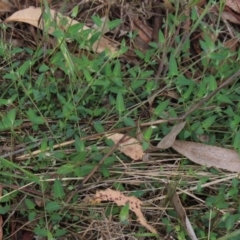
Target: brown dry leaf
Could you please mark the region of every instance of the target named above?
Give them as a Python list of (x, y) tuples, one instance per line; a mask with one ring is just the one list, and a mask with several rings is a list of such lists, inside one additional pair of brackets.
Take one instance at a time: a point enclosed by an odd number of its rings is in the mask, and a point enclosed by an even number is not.
[(22, 237), (22, 240), (31, 240), (36, 239), (34, 237), (34, 233), (29, 231), (24, 231), (24, 233)]
[(11, 12), (13, 10), (13, 6), (7, 1), (0, 1), (0, 12), (2, 13), (7, 12)]
[(240, 13), (240, 1), (238, 0), (226, 0), (225, 5), (232, 9), (233, 10), (238, 13)]
[(129, 206), (129, 209), (135, 213), (138, 218), (138, 222), (143, 226), (147, 228), (150, 232), (157, 234), (157, 230), (155, 228), (148, 224), (141, 210), (141, 207), (143, 204), (144, 203), (137, 198), (133, 196), (128, 197), (119, 191), (114, 190), (110, 189), (105, 189), (107, 190), (97, 191), (94, 197), (88, 199), (89, 202), (94, 204), (99, 203), (102, 201), (111, 201), (115, 202), (118, 206), (123, 206), (127, 204), (128, 202)]
[(181, 97), (180, 96), (177, 92), (169, 90), (165, 91), (167, 92), (163, 92), (163, 94), (161, 95), (166, 96), (173, 99), (177, 100)]
[(169, 10), (172, 11), (174, 11), (174, 8), (170, 0), (164, 0), (164, 7)]
[(225, 11), (224, 11), (221, 16), (222, 18), (236, 24), (240, 24), (240, 20), (238, 16), (237, 15), (232, 13), (233, 12)]
[[(42, 10), (43, 9), (39, 8), (30, 7), (16, 12), (6, 19), (5, 22), (14, 22), (12, 21), (28, 23), (32, 25), (43, 30), (44, 29), (42, 20), (39, 25), (39, 19), (41, 19), (42, 14)], [(59, 13), (55, 11), (50, 9), (50, 13), (53, 20), (53, 21), (57, 21), (57, 24), (59, 28), (63, 30), (67, 30), (68, 27), (77, 24), (79, 24), (79, 22), (68, 17), (66, 17)], [(103, 35), (100, 40), (96, 41), (93, 45), (93, 50), (99, 53), (104, 51), (104, 50), (108, 49), (112, 54), (117, 52), (117, 47), (115, 47), (113, 43), (105, 37)], [(55, 31), (54, 27), (50, 27), (48, 33), (51, 34)], [(83, 30), (91, 29), (89, 27), (85, 26), (83, 26)], [(90, 33), (89, 35), (89, 39), (91, 37)], [(61, 21), (64, 19), (66, 21)], [(64, 22), (64, 24), (61, 23)], [(81, 32), (78, 33), (81, 34)], [(67, 22), (68, 24), (65, 23)]]
[(199, 143), (184, 141), (176, 140), (172, 146), (172, 148), (189, 159), (190, 160), (198, 164), (207, 166), (208, 167), (214, 167), (227, 170), (233, 172), (240, 172), (240, 159), (239, 155), (236, 151), (219, 147), (211, 146)]
[(196, 4), (196, 6), (201, 7), (206, 3), (206, 0), (199, 0)]
[(228, 48), (230, 48), (228, 49), (232, 52), (235, 52), (238, 46), (238, 39), (234, 38), (232, 39), (227, 40), (229, 41), (224, 42), (224, 46)]
[(180, 123), (174, 126), (168, 135), (167, 135), (158, 143), (157, 148), (163, 149), (167, 149), (171, 147), (172, 147), (173, 143), (174, 144), (176, 137), (184, 127), (186, 123), (186, 121), (181, 123)]
[(132, 24), (132, 29), (137, 31), (139, 36), (140, 36), (140, 37), (144, 42), (149, 43), (152, 39), (152, 30), (145, 24), (141, 21), (139, 19), (135, 18), (135, 20), (134, 18), (132, 22), (131, 26)]
[[(137, 139), (129, 137), (127, 137), (126, 140), (125, 140), (119, 145), (118, 150), (122, 152), (134, 160), (141, 160), (144, 154), (142, 147), (140, 143)], [(125, 135), (120, 133), (114, 133), (116, 134), (112, 134), (106, 135), (106, 138), (111, 139), (115, 144), (119, 142), (121, 138)]]
[(187, 232), (189, 236), (192, 240), (197, 240), (197, 238), (190, 222), (187, 216), (184, 208), (178, 195), (173, 187), (169, 184), (168, 184), (166, 188), (167, 188), (167, 193), (168, 197), (171, 201), (175, 210), (176, 211), (181, 222), (183, 226)]

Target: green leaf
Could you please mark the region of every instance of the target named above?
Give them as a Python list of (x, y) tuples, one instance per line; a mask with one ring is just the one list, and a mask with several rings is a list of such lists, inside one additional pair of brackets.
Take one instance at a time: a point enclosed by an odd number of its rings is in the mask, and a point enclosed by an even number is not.
[(217, 116), (212, 116), (210, 117), (209, 117), (202, 122), (202, 127), (207, 130), (215, 121)]
[(138, 88), (142, 86), (144, 83), (145, 85), (146, 80), (142, 80), (144, 79), (140, 80), (142, 79), (138, 80), (134, 80), (132, 83), (131, 81), (131, 87), (134, 92), (137, 88)]
[(103, 126), (102, 125), (100, 121), (95, 121), (94, 123), (94, 127), (97, 132), (100, 133), (104, 132), (105, 131)]
[(108, 28), (111, 30), (119, 26), (122, 22), (122, 20), (120, 19), (117, 19), (113, 20), (109, 22), (108, 23)]
[[(142, 71), (140, 75), (140, 79), (141, 78), (145, 79), (153, 75), (154, 71), (152, 70), (148, 70), (150, 71)], [(137, 81), (139, 81), (138, 79)]]
[(108, 178), (110, 175), (110, 173), (107, 167), (103, 166), (100, 168), (100, 171), (102, 174), (104, 178)]
[(75, 172), (74, 170), (75, 176), (79, 177), (83, 177), (87, 175), (92, 171), (95, 166), (96, 165), (86, 165), (79, 167), (75, 168)]
[(77, 134), (75, 137), (75, 147), (77, 151), (77, 152), (81, 152), (84, 151), (85, 147), (84, 141), (81, 140)]
[(37, 236), (42, 237), (47, 237), (48, 233), (48, 229), (47, 231), (45, 228), (40, 228), (40, 226), (37, 226), (34, 230), (34, 232)]
[(27, 112), (27, 115), (29, 119), (33, 124), (38, 124), (36, 125), (40, 124), (44, 124), (45, 121), (44, 120), (41, 116), (37, 116), (33, 110), (33, 109), (30, 108)]
[[(10, 211), (11, 209), (10, 205), (4, 205), (6, 204), (2, 205), (1, 204), (0, 213), (2, 215), (3, 215)], [(1, 202), (4, 202), (2, 200), (1, 198)]]
[(30, 172), (26, 170), (19, 165), (14, 163), (14, 162), (8, 160), (1, 157), (0, 156), (0, 161), (3, 166), (8, 167), (13, 170), (13, 169), (17, 169), (24, 174), (26, 179), (28, 179), (27, 177), (29, 177), (29, 182), (30, 181), (34, 181), (35, 183), (39, 183), (39, 177), (38, 177), (34, 174), (33, 174)]
[(5, 105), (6, 106), (13, 103), (16, 99), (18, 96), (18, 94), (15, 94), (10, 97), (12, 98), (6, 99), (0, 99), (0, 105)]
[(136, 49), (134, 51), (137, 56), (141, 59), (144, 59), (145, 55), (144, 56), (143, 52), (140, 51)]
[(231, 215), (229, 215), (225, 221), (225, 226), (227, 230), (228, 231), (232, 229), (235, 223), (236, 219)]
[(134, 127), (136, 125), (134, 120), (133, 119), (128, 117), (124, 117), (123, 120), (126, 126)]
[(154, 111), (154, 113), (158, 116), (160, 116), (164, 110), (168, 107), (169, 101), (170, 100), (166, 100), (166, 101), (161, 102)]
[(159, 31), (158, 38), (160, 43), (162, 44), (165, 43), (165, 37), (162, 31), (160, 29)]
[(102, 23), (102, 19), (97, 15), (98, 16), (94, 15), (90, 17), (92, 18), (92, 19), (95, 24), (99, 27), (101, 27)]
[(47, 203), (46, 206), (46, 211), (49, 212), (57, 211), (57, 210), (61, 209), (61, 206), (56, 202), (51, 201)]
[(217, 88), (217, 84), (216, 80), (214, 76), (211, 75), (207, 77), (206, 76), (205, 80), (208, 84), (209, 88), (209, 90), (213, 91)]
[(24, 200), (26, 205), (29, 210), (31, 210), (35, 209), (35, 203), (31, 200), (27, 198)]
[(45, 72), (49, 70), (49, 68), (44, 62), (39, 68), (39, 72)]
[(124, 100), (121, 92), (118, 92), (116, 100), (116, 109), (120, 114), (124, 111), (126, 110)]
[(20, 76), (24, 76), (33, 63), (31, 60), (28, 60), (24, 61), (24, 63), (18, 68), (17, 72), (18, 72)]
[(149, 141), (150, 140), (152, 135), (153, 129), (152, 127), (148, 127), (146, 131), (145, 131), (143, 135), (145, 140)]
[(233, 103), (227, 96), (222, 94), (218, 94), (217, 96), (217, 100), (220, 102), (229, 103), (229, 104), (233, 104)]
[(54, 234), (54, 237), (59, 237), (63, 236), (68, 232), (64, 229), (57, 229)]
[(129, 203), (126, 204), (126, 205), (122, 207), (119, 215), (120, 219), (120, 222), (124, 224), (128, 224), (129, 214)]
[(79, 10), (79, 8), (77, 4), (72, 10), (71, 13), (72, 11), (71, 16), (73, 18), (77, 17)]
[(60, 181), (57, 179), (55, 179), (53, 187), (54, 194), (54, 198), (62, 198), (66, 195), (65, 194), (61, 181)]
[(150, 42), (148, 45), (153, 48), (155, 49), (159, 49), (159, 45), (155, 42)]
[(16, 116), (16, 109), (12, 109), (8, 112), (7, 116), (8, 122), (13, 126)]
[(36, 219), (37, 212), (33, 211), (35, 212), (32, 211), (30, 213), (29, 211), (28, 217), (28, 221), (32, 222), (33, 221)]
[(190, 86), (195, 85), (195, 82), (194, 81), (189, 79), (182, 75), (178, 76), (178, 77), (176, 81), (176, 85), (179, 86), (177, 85), (182, 86)]
[(58, 174), (63, 174), (63, 175), (73, 172), (75, 169), (75, 165), (73, 165), (69, 163), (66, 164), (61, 166), (60, 166), (57, 171)]
[(169, 77), (179, 76), (177, 75), (179, 75), (178, 68), (176, 60), (174, 56), (174, 55), (173, 51), (170, 56), (169, 65)]
[(239, 131), (235, 134), (234, 139), (233, 146), (236, 150), (240, 150), (240, 131)]

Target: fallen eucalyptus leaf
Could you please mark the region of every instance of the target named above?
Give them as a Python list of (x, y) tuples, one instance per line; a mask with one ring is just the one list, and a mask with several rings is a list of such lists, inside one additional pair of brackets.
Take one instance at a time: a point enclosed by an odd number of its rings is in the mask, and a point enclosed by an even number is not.
[[(40, 8), (29, 7), (29, 8), (24, 9), (16, 12), (7, 18), (6, 18), (4, 22), (24, 22), (32, 25), (43, 30), (44, 29), (44, 25), (42, 19), (42, 9)], [(79, 24), (79, 22), (75, 20), (65, 16), (54, 10), (50, 9), (49, 11), (51, 15), (52, 21), (56, 20), (56, 22), (59, 28), (63, 30), (67, 30), (68, 27), (77, 24)], [(111, 54), (117, 52), (117, 48), (114, 46), (113, 42), (109, 40), (104, 36), (103, 35), (100, 39), (93, 44), (93, 50), (99, 53), (107, 49)], [(55, 27), (50, 27), (48, 31), (49, 34), (51, 34), (56, 30)], [(90, 29), (90, 28), (84, 25), (82, 30), (86, 30)], [(88, 37), (89, 39), (92, 35), (90, 33)], [(80, 29), (79, 34), (81, 34), (81, 30)], [(38, 20), (40, 19), (41, 21)]]
[(174, 126), (168, 135), (167, 135), (158, 143), (157, 148), (163, 149), (167, 149), (171, 147), (173, 146), (171, 145), (173, 145), (176, 138), (176, 137), (184, 127), (186, 123), (186, 121), (181, 123), (180, 123)]
[[(134, 160), (142, 160), (142, 158), (144, 154), (142, 147), (140, 143), (137, 139), (133, 138), (132, 138), (128, 136), (125, 141), (124, 139), (123, 142), (124, 143), (120, 143), (118, 149), (120, 151)], [(106, 138), (110, 139), (116, 144), (118, 143), (120, 139), (124, 136), (124, 134), (118, 133), (113, 133), (115, 134), (110, 134), (106, 135)]]
[(185, 210), (178, 195), (175, 190), (175, 189), (171, 184), (167, 184), (167, 193), (168, 197), (171, 201), (174, 208), (183, 226), (186, 230), (189, 236), (192, 240), (198, 240), (196, 236), (192, 226), (187, 215)]
[(184, 141), (176, 140), (172, 146), (172, 148), (189, 159), (190, 160), (198, 164), (207, 166), (208, 167), (214, 167), (227, 170), (233, 172), (240, 172), (240, 159), (239, 155), (236, 151), (219, 147), (206, 145), (204, 144), (186, 141)]

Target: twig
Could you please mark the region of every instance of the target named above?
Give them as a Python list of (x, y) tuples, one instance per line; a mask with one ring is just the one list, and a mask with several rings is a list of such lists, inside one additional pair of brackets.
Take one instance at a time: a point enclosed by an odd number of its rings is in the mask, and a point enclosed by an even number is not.
[(162, 24), (162, 10), (160, 6), (160, 0), (155, 0), (153, 3), (153, 10), (155, 14), (154, 19), (153, 29), (152, 34), (152, 40), (157, 43), (159, 42), (158, 34)]

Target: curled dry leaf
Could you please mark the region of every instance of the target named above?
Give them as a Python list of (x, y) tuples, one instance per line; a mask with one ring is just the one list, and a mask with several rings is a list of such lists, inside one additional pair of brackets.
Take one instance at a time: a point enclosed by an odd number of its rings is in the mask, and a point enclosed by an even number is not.
[(166, 149), (172, 147), (173, 144), (176, 138), (176, 137), (184, 127), (186, 123), (187, 122), (184, 122), (180, 123), (174, 126), (168, 135), (167, 135), (158, 143), (157, 148), (164, 149)]
[(176, 140), (172, 146), (172, 148), (189, 159), (190, 160), (198, 164), (207, 166), (208, 167), (214, 167), (224, 169), (232, 172), (236, 172), (240, 173), (240, 159), (239, 155), (236, 151), (219, 147), (211, 146), (199, 143), (184, 141)]
[(183, 226), (187, 232), (189, 236), (192, 240), (197, 240), (197, 238), (190, 222), (188, 218), (184, 208), (178, 195), (173, 187), (169, 184), (168, 184), (166, 188), (167, 188), (167, 193), (168, 197), (171, 201), (174, 208), (177, 213), (180, 220)]
[[(39, 24), (39, 19), (42, 19), (42, 10), (43, 9), (39, 8), (30, 7), (16, 12), (6, 19), (5, 22), (14, 22), (12, 21), (28, 23), (32, 25), (43, 30), (44, 29), (44, 25), (42, 21)], [(79, 24), (79, 22), (68, 17), (66, 17), (56, 11), (50, 9), (51, 18), (55, 21), (56, 21), (59, 28), (63, 30), (67, 30), (68, 27), (77, 24)], [(106, 37), (102, 36), (100, 40), (96, 41), (93, 45), (93, 50), (99, 53), (102, 52), (107, 49), (112, 53), (116, 53), (117, 49), (111, 41), (106, 38)], [(55, 27), (51, 27), (47, 33), (51, 34), (55, 31)], [(91, 29), (89, 27), (85, 26), (83, 26), (83, 30)], [(81, 30), (80, 29), (79, 34), (81, 34)], [(89, 34), (89, 39), (91, 36), (91, 34)]]
[[(118, 150), (122, 152), (134, 160), (141, 160), (144, 154), (142, 147), (138, 140), (134, 138), (128, 137), (119, 145)], [(106, 135), (106, 138), (111, 139), (115, 144), (119, 142), (121, 140), (124, 135), (125, 134), (118, 133), (114, 133), (116, 134), (112, 134)]]
[(148, 224), (141, 210), (141, 207), (144, 203), (137, 198), (133, 196), (128, 197), (119, 191), (117, 191), (110, 189), (105, 189), (107, 190), (97, 191), (94, 197), (92, 198), (87, 197), (87, 201), (94, 204), (99, 203), (102, 201), (111, 201), (115, 202), (118, 206), (123, 206), (127, 204), (128, 202), (129, 206), (129, 209), (135, 213), (138, 219), (138, 221), (141, 225), (145, 227), (151, 232), (157, 234), (157, 230), (155, 228)]

